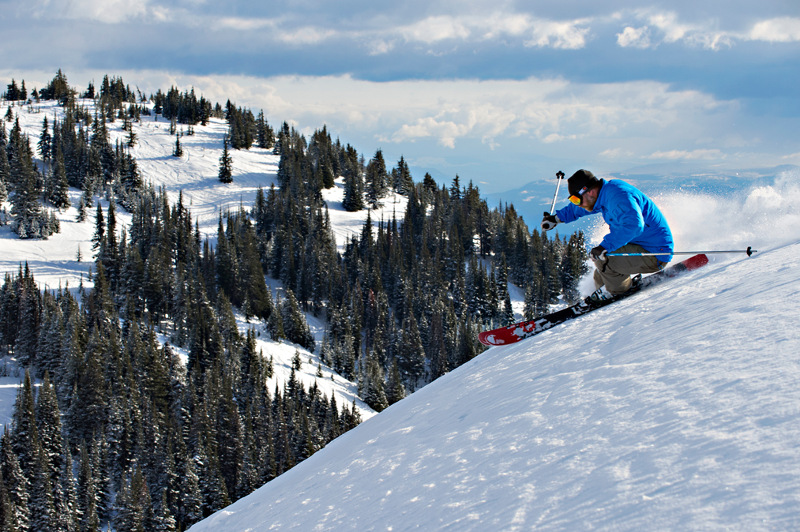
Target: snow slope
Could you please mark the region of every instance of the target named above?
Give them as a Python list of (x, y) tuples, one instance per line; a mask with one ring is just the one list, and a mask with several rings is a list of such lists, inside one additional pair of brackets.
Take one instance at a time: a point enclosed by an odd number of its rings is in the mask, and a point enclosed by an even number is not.
[[(267, 150), (255, 147), (248, 150), (230, 150), (234, 183), (224, 184), (218, 180), (219, 163), (228, 126), (225, 120), (211, 119), (207, 126), (193, 126), (194, 134), (179, 137), (185, 155), (179, 158), (172, 156), (176, 137), (169, 133), (170, 123), (151, 114), (132, 124), (138, 141), (131, 150), (144, 181), (165, 190), (173, 204), (182, 194), (184, 203), (196, 220), (201, 234), (215, 243), (219, 217), (229, 211), (252, 207), (259, 187), (267, 191), (272, 184), (277, 184), (278, 156)], [(91, 239), (95, 230), (93, 209), (83, 224), (75, 222), (81, 192), (72, 188), (70, 195), (73, 207), (57, 214), (61, 223), (61, 232), (45, 240), (19, 240), (8, 226), (0, 226), (0, 243), (4, 252), (0, 255), (0, 274), (16, 274), (26, 261), (37, 281), (52, 288), (67, 285), (77, 287), (82, 280), (87, 285), (87, 275), (92, 263)], [(343, 183), (340, 179), (337, 188), (324, 192), (338, 245), (342, 248), (353, 234), (359, 234), (368, 214), (366, 210), (354, 213), (347, 212), (342, 208)], [(13, 105), (12, 110), (35, 150), (41, 133), (43, 119), (47, 117), (51, 129), (55, 119), (63, 120), (64, 110), (51, 100), (30, 105)], [(392, 195), (384, 200), (382, 208), (371, 211), (372, 221), (390, 220), (394, 212), (402, 219), (406, 203), (405, 198)], [(107, 124), (112, 145), (118, 141), (125, 145), (128, 134), (122, 130), (122, 120)], [(130, 215), (120, 208), (117, 212), (120, 230), (130, 222)], [(3, 100), (0, 104), (0, 116), (4, 116), (9, 104)], [(90, 99), (81, 101), (91, 112), (95, 106)], [(178, 125), (178, 132), (186, 133), (186, 127)], [(7, 132), (14, 124), (4, 123)], [(79, 248), (83, 261), (77, 261)], [(107, 202), (102, 201), (103, 209), (107, 210)], [(10, 203), (6, 202), (6, 210), (11, 211)]]
[[(215, 244), (219, 217), (229, 210), (250, 209), (254, 203), (258, 188), (268, 189), (276, 180), (279, 157), (270, 151), (254, 147), (249, 150), (231, 150), (234, 183), (224, 184), (218, 180), (219, 162), (228, 128), (226, 121), (212, 118), (207, 126), (194, 126), (194, 134), (180, 137), (184, 155), (179, 158), (172, 156), (176, 137), (169, 134), (169, 122), (155, 116), (142, 116), (141, 122), (132, 124), (138, 140), (131, 151), (136, 160), (143, 180), (166, 191), (171, 201), (175, 203), (182, 194), (184, 204), (196, 220), (201, 234)], [(0, 276), (16, 275), (26, 264), (41, 288), (92, 286), (87, 276), (93, 265), (92, 237), (95, 231), (94, 207), (83, 224), (76, 221), (80, 190), (70, 189), (72, 208), (57, 213), (62, 231), (45, 240), (20, 240), (11, 230), (10, 226), (0, 226)], [(335, 396), (338, 406), (349, 408), (354, 401), (363, 420), (376, 413), (358, 398), (357, 385), (344, 379), (322, 364), (317, 355), (290, 343), (269, 341), (264, 324), (239, 320), (241, 331), (252, 328), (258, 332), (257, 345), (265, 357), (274, 359), (275, 376), (268, 386), (273, 390), (276, 382), (283, 383), (288, 380), (295, 351), (300, 350), (303, 367), (296, 377), (308, 388), (315, 382), (327, 397)], [(352, 235), (360, 233), (368, 214), (366, 210), (353, 213), (343, 210), (343, 180), (338, 180), (337, 187), (323, 192), (338, 245), (342, 250)], [(12, 111), (35, 150), (46, 115), (51, 129), (55, 119), (63, 120), (63, 109), (50, 100), (28, 105), (13, 104)], [(9, 420), (22, 374), (0, 378), (0, 428)], [(405, 211), (406, 199), (392, 194), (384, 200), (382, 207), (369, 212), (374, 222), (389, 221), (395, 212), (400, 219)], [(123, 121), (107, 124), (111, 142), (126, 143), (127, 133), (122, 130)], [(313, 316), (308, 316), (309, 324), (319, 343), (325, 333), (325, 324)], [(117, 209), (117, 226), (120, 231), (128, 226), (131, 216), (122, 208)], [(274, 293), (282, 291), (280, 283), (269, 280)], [(9, 102), (1, 101), (0, 116), (5, 116)], [(85, 99), (82, 103), (92, 112), (94, 103)], [(100, 200), (105, 213), (109, 202)], [(14, 124), (4, 123), (7, 133)], [(318, 365), (324, 377), (317, 378)], [(11, 205), (7, 202), (3, 205), (10, 213)], [(178, 125), (178, 131), (185, 133), (185, 127)]]
[(796, 322), (800, 312), (800, 243), (800, 238), (749, 258), (721, 261), (515, 345), (493, 348), (354, 429), (284, 475), (191, 528), (191, 532), (259, 530), (659, 530), (797, 530), (800, 525), (800, 335)]

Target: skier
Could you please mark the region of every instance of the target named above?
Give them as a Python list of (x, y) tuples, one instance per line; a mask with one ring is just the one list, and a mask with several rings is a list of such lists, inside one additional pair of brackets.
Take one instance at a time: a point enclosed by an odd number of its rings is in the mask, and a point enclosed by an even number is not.
[[(666, 219), (652, 200), (635, 187), (621, 180), (610, 180), (598, 179), (591, 171), (580, 169), (568, 179), (569, 199), (571, 203), (552, 214), (546, 212), (541, 224), (543, 230), (551, 230), (559, 223), (570, 223), (583, 216), (601, 213), (610, 230), (600, 243), (591, 250), (590, 256), (595, 266), (593, 277), (597, 291), (590, 297), (602, 299), (626, 293), (632, 286), (631, 274), (652, 273), (662, 270), (672, 258), (673, 238)], [(629, 253), (664, 253), (654, 256), (636, 256), (632, 257), (608, 256), (608, 252)]]

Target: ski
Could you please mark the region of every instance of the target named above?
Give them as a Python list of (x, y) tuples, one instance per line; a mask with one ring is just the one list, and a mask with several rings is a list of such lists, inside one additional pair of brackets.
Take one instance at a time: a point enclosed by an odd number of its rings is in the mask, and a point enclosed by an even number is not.
[(552, 327), (607, 305), (636, 293), (645, 288), (674, 277), (686, 271), (698, 269), (708, 263), (708, 257), (704, 254), (698, 254), (668, 267), (661, 271), (638, 279), (630, 290), (624, 294), (599, 301), (593, 301), (587, 298), (574, 305), (534, 319), (520, 322), (507, 326), (479, 333), (479, 341), (483, 344), (489, 346), (505, 345), (517, 342), (535, 335)]

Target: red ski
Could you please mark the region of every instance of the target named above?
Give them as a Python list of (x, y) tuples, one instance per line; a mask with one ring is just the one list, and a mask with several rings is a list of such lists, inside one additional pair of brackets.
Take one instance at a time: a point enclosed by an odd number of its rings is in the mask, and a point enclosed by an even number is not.
[(645, 288), (676, 276), (683, 272), (700, 268), (708, 263), (708, 257), (704, 254), (698, 254), (666, 268), (662, 271), (644, 277), (630, 290), (624, 294), (597, 302), (591, 301), (587, 298), (574, 305), (532, 320), (522, 322), (492, 330), (481, 332), (478, 340), (483, 344), (489, 346), (504, 345), (517, 342), (537, 334), (554, 326), (587, 313), (634, 294)]

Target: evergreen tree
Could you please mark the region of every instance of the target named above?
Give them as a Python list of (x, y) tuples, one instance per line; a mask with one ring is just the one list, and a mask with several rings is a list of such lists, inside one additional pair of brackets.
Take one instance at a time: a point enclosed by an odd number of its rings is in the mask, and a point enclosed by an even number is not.
[(175, 147), (173, 151), (173, 156), (178, 158), (182, 157), (183, 153), (183, 148), (181, 147), (180, 140), (180, 135), (176, 135), (176, 140)]
[(133, 148), (138, 140), (138, 137), (134, 131), (131, 123), (128, 120), (126, 123), (126, 129), (128, 133), (126, 140), (126, 144), (128, 148)]
[(33, 366), (37, 364), (38, 344), (39, 331), (41, 326), (42, 304), (41, 294), (26, 264), (24, 272), (20, 271), (18, 279), (17, 292), (17, 305), (15, 316), (17, 327), (15, 334), (14, 351), (20, 363), (26, 366)]
[(40, 444), (35, 415), (35, 406), (34, 391), (30, 373), (26, 370), (23, 384), (18, 393), (15, 404), (12, 421), (13, 427), (13, 433), (11, 442), (13, 451), (16, 455), (23, 473), (27, 478), (31, 478), (37, 458), (37, 454)]
[(92, 249), (98, 252), (96, 257), (98, 257), (104, 244), (106, 226), (102, 208), (98, 201), (95, 218), (95, 231), (92, 240), (93, 244)]
[(413, 180), (408, 166), (402, 155), (395, 170), (392, 171), (392, 186), (396, 192), (402, 195), (408, 195), (414, 186)]
[(42, 157), (42, 159), (45, 163), (49, 161), (53, 155), (52, 150), (52, 137), (49, 131), (49, 126), (47, 117), (45, 116), (43, 120), (42, 130), (38, 144), (39, 151)]
[(387, 400), (389, 405), (393, 404), (404, 398), (406, 394), (405, 388), (403, 384), (403, 381), (396, 358), (392, 362), (387, 381), (386, 392)]
[(380, 199), (386, 196), (388, 176), (384, 159), (382, 154), (382, 150), (378, 149), (375, 154), (366, 167), (366, 175), (365, 179), (367, 200), (373, 209), (380, 206)]
[(47, 198), (50, 203), (58, 209), (61, 210), (68, 208), (70, 204), (68, 193), (69, 188), (63, 155), (60, 146), (56, 149), (52, 171), (50, 176), (49, 185), (47, 193)]
[(223, 153), (220, 159), (218, 178), (223, 183), (233, 183), (232, 168), (232, 160), (229, 154), (228, 147), (228, 137), (224, 139)]
[(8, 185), (10, 178), (10, 168), (6, 152), (4, 146), (0, 143), (0, 203), (5, 202), (8, 198)]
[(167, 503), (166, 492), (162, 493), (162, 500), (159, 508), (152, 522), (152, 530), (155, 532), (174, 532), (179, 530), (177, 521), (170, 511), (169, 507)]
[(70, 452), (66, 452), (64, 455), (63, 465), (55, 494), (55, 509), (54, 530), (70, 532), (78, 530), (78, 505), (76, 487), (73, 471), (73, 464)]
[(0, 468), (0, 526), (3, 530), (16, 532), (20, 530), (20, 526), (16, 521), (14, 513), (14, 508), (10, 500), (7, 488), (3, 479), (2, 472), (2, 468)]
[(45, 238), (50, 235), (49, 224), (46, 219), (39, 201), (42, 191), (42, 180), (33, 163), (31, 152), (26, 139), (22, 137), (19, 131), (19, 123), (17, 119), (9, 144), (9, 152), (11, 179), (13, 186), (10, 198), (12, 205), (11, 213), (14, 217), (13, 228), (20, 238)]
[(287, 290), (286, 298), (282, 301), (281, 311), (283, 330), (286, 338), (290, 341), (296, 343), (305, 348), (310, 350), (314, 350), (315, 342), (305, 318), (300, 310), (299, 306), (294, 294), (291, 290)]
[(425, 367), (425, 354), (422, 341), (416, 320), (412, 313), (407, 313), (405, 320), (402, 326), (401, 338), (397, 347), (398, 366), (408, 387), (411, 391), (415, 390), (424, 373)]
[(115, 530), (122, 532), (134, 532), (146, 530), (152, 530), (152, 524), (154, 517), (150, 495), (147, 484), (141, 470), (137, 468), (124, 482), (118, 493), (116, 503)]
[(19, 463), (17, 456), (12, 447), (11, 437), (6, 424), (0, 444), (0, 473), (6, 497), (8, 502), (3, 501), (3, 530), (18, 530), (23, 531), (30, 530), (29, 483)]
[(375, 410), (380, 412), (390, 405), (385, 392), (384, 379), (383, 371), (377, 357), (374, 353), (367, 358), (366, 365), (361, 384), (361, 397), (367, 404)]
[(585, 243), (582, 232), (578, 232), (571, 235), (568, 242), (559, 267), (559, 278), (565, 300), (571, 303), (577, 302), (580, 297), (579, 287), (578, 286), (581, 278), (589, 271), (586, 262), (587, 256)]
[(258, 143), (258, 147), (266, 149), (271, 149), (274, 145), (274, 134), (273, 130), (267, 122), (262, 109), (259, 114), (256, 123)]
[(54, 491), (50, 473), (50, 465), (43, 447), (39, 445), (36, 449), (36, 455), (30, 477), (30, 497), (29, 506), (31, 513), (31, 529), (36, 530), (55, 530), (56, 520)]
[(45, 472), (49, 475), (50, 486), (57, 486), (60, 482), (61, 473), (64, 467), (65, 449), (63, 442), (60, 414), (56, 392), (50, 381), (49, 373), (45, 373), (36, 402), (35, 413), (38, 430), (39, 440), (44, 459), (49, 470)]
[(179, 520), (184, 526), (192, 524), (202, 519), (202, 494), (200, 490), (200, 481), (196, 469), (196, 462), (195, 457), (187, 453), (185, 456), (185, 464), (183, 468), (183, 475), (184, 481), (181, 485), (181, 491), (178, 497), (179, 513), (178, 511)]
[(352, 212), (360, 210), (364, 208), (364, 181), (362, 169), (363, 165), (359, 162), (357, 154), (354, 149), (348, 146), (348, 148), (345, 152), (344, 161), (345, 172), (344, 173), (344, 192), (343, 207), (348, 211)]
[(73, 441), (92, 441), (94, 435), (102, 433), (105, 424), (108, 406), (108, 394), (106, 381), (103, 371), (102, 359), (112, 353), (102, 353), (103, 348), (110, 346), (101, 338), (101, 334), (109, 334), (109, 330), (101, 332), (97, 326), (93, 331), (86, 352), (85, 357), (79, 367), (72, 400), (66, 416), (70, 437)]
[(80, 530), (97, 532), (101, 529), (100, 524), (99, 510), (101, 497), (99, 485), (92, 458), (84, 440), (81, 444), (79, 449), (80, 457), (80, 466), (78, 480), (77, 494), (79, 521), (79, 526)]

